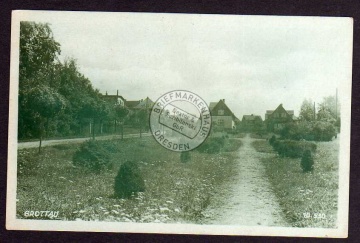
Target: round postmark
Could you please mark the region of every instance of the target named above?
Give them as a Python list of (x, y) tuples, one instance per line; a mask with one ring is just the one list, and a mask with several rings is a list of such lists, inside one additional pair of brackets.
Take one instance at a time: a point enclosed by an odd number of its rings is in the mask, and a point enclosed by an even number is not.
[(152, 134), (158, 143), (170, 150), (179, 152), (192, 150), (199, 146), (206, 139), (210, 132), (211, 126), (211, 117), (209, 108), (204, 100), (197, 95), (189, 91), (181, 90), (175, 90), (162, 95), (153, 105), (150, 115), (150, 127)]

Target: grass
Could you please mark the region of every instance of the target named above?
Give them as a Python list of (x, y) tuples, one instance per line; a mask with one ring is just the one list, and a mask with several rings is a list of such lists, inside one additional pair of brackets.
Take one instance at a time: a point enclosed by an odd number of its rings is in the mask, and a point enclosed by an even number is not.
[(338, 140), (330, 142), (317, 142), (318, 147), (314, 159), (314, 172), (303, 173), (300, 166), (300, 159), (282, 158), (276, 155), (267, 141), (254, 141), (252, 144), (257, 151), (263, 153), (269, 153), (262, 160), (268, 177), (281, 207), (288, 222), (295, 227), (307, 227), (330, 228), (336, 227), (337, 215), (338, 181), (338, 155), (339, 147)]
[[(203, 211), (212, 201), (217, 190), (225, 183), (233, 178), (235, 163), (235, 154), (226, 152), (217, 154), (208, 154), (191, 151), (191, 161), (184, 163), (180, 163), (180, 154), (165, 149), (150, 137), (143, 138), (132, 138), (124, 140), (110, 140), (114, 144), (115, 150), (110, 155), (115, 165), (113, 169), (97, 174), (73, 165), (72, 157), (79, 145), (60, 145), (43, 148), (42, 154), (38, 154), (36, 149), (24, 149), (18, 151), (17, 217), (24, 218), (24, 213), (29, 210), (38, 211), (44, 210), (59, 211), (58, 219), (68, 220), (118, 221), (125, 222), (187, 222), (198, 223), (203, 217)], [(135, 194), (129, 199), (118, 199), (114, 197), (114, 180), (120, 165), (127, 160), (133, 160), (137, 162), (145, 180), (146, 192)], [(242, 144), (229, 139), (225, 147), (229, 151), (236, 150), (236, 147)]]

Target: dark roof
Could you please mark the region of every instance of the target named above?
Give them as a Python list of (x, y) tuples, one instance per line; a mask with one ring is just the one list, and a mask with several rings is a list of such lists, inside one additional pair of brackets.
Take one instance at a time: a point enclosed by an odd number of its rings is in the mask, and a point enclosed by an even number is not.
[[(266, 110), (266, 114), (269, 115), (271, 115), (274, 111), (280, 109), (278, 108), (283, 106), (282, 105), (281, 103), (275, 110)], [(289, 115), (293, 116), (294, 114), (294, 110), (285, 110)]]
[(125, 104), (125, 106), (129, 108), (133, 108), (139, 104), (141, 102), (139, 101), (127, 101), (126, 99)]
[[(216, 114), (216, 113), (219, 109), (223, 109), (224, 111), (224, 115), (222, 116), (232, 116), (234, 120), (239, 120), (233, 113), (230, 109), (225, 103), (225, 100), (221, 98), (219, 102), (210, 102), (210, 106), (209, 108), (213, 105), (213, 108), (211, 109), (210, 110), (211, 113)], [(217, 104), (214, 105), (214, 103), (215, 103)]]
[(242, 120), (245, 121), (245, 120), (248, 121), (252, 121), (258, 119), (260, 119), (262, 122), (262, 119), (260, 115), (255, 115), (251, 114), (253, 115), (243, 115), (243, 116)]
[(120, 95), (112, 95), (104, 94), (106, 95), (102, 95), (102, 97), (107, 99), (120, 98), (123, 100), (126, 100)]
[(125, 106), (131, 109), (143, 109), (147, 107), (150, 108), (153, 106), (154, 102), (148, 97), (144, 98), (146, 99), (137, 100), (133, 101), (135, 100), (129, 101), (125, 100)]

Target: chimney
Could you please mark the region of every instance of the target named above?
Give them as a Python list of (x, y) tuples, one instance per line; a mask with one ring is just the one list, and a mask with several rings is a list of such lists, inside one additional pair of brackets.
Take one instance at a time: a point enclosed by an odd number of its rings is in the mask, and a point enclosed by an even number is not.
[(117, 97), (118, 95), (118, 89), (117, 91)]
[(107, 92), (107, 90), (105, 95), (107, 96), (108, 95)]
[(222, 100), (225, 104), (225, 99), (223, 99)]

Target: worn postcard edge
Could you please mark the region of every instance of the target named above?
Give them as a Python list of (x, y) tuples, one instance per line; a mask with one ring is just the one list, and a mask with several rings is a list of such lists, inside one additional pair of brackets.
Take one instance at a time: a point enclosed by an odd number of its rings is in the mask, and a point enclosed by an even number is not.
[[(351, 99), (352, 59), (347, 63), (348, 71), (348, 80), (339, 89), (342, 107), (341, 117), (342, 123), (340, 137), (339, 164), (338, 216), (338, 228), (333, 229), (315, 228), (269, 227), (259, 226), (238, 226), (181, 224), (133, 223), (109, 222), (77, 221), (28, 220), (16, 218), (16, 199), (17, 177), (17, 131), (18, 109), (18, 86), (19, 64), (19, 45), (20, 21), (27, 20), (31, 20), (31, 16), (41, 14), (49, 11), (17, 10), (12, 12), (11, 41), (10, 82), (9, 109), (8, 157), (7, 186), (6, 211), (6, 228), (9, 230), (28, 230), (61, 231), (116, 232), (153, 233), (180, 234), (228, 235), (281, 236), (346, 238), (348, 234), (349, 190), (350, 154), (350, 133), (351, 111)], [(353, 40), (353, 18), (338, 18), (347, 22), (349, 37)], [(69, 14), (80, 14), (83, 12), (69, 12), (63, 11), (64, 18)], [(111, 13), (115, 14), (153, 14), (151, 13)], [(105, 13), (99, 13), (93, 12), (92, 14), (97, 15), (101, 14), (103, 18)], [(175, 18), (182, 14), (171, 14)], [(292, 18), (287, 16), (280, 17), (278, 18)], [(266, 18), (275, 16), (262, 16)], [(59, 11), (54, 11), (54, 13), (59, 13)]]

